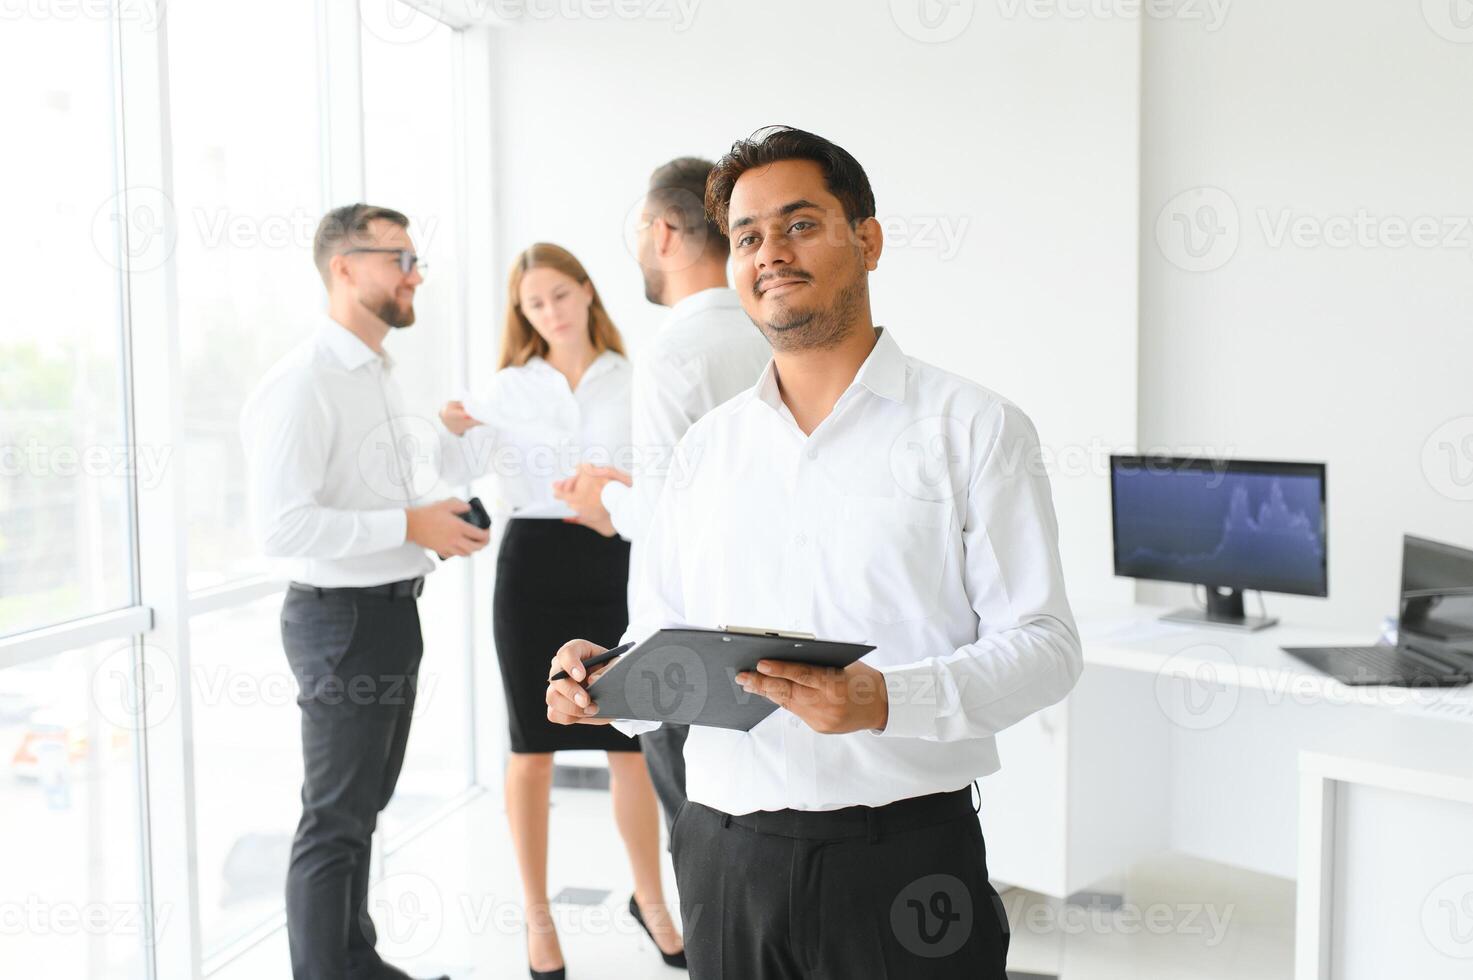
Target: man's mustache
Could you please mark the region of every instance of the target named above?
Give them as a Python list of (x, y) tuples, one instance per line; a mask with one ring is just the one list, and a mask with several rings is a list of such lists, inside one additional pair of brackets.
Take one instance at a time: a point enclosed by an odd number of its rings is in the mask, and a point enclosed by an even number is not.
[(755, 280), (753, 288), (754, 295), (761, 295), (767, 284), (774, 281), (789, 280), (811, 282), (813, 277), (804, 271), (794, 269), (776, 273), (770, 273), (759, 277)]

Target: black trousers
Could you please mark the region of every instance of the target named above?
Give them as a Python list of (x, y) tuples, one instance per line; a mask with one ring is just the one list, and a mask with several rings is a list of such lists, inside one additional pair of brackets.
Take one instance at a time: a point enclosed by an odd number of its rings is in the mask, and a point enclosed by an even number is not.
[(371, 841), (378, 815), (391, 799), (405, 755), (423, 646), (417, 606), (413, 594), (393, 598), (352, 590), (315, 590), (293, 584), (284, 601), (281, 618), (284, 649), (298, 684), (304, 771), (301, 818), (293, 841), (286, 887), (287, 926), (293, 973), (296, 980), (363, 980), (392, 975), (375, 950), (376, 933), (366, 905), (369, 881)]
[(681, 810), (674, 832), (673, 853), (690, 975), (695, 980), (926, 980), (1004, 980), (1009, 933), (1001, 902), (988, 880), (981, 829), (967, 790), (900, 801), (884, 807), (852, 807), (835, 811), (780, 811), (731, 816), (692, 801)]
[(675, 819), (686, 801), (686, 774), (684, 748), (689, 730), (688, 725), (673, 725), (667, 722), (659, 728), (639, 736), (639, 741), (654, 788), (664, 813), (667, 831), (673, 843), (673, 831)]

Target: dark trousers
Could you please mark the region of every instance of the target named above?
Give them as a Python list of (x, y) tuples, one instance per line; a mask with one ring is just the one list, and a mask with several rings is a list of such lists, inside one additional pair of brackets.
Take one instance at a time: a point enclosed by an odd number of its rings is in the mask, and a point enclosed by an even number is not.
[(967, 790), (907, 800), (876, 808), (852, 807), (835, 811), (780, 811), (731, 816), (692, 801), (683, 808), (676, 824), (673, 851), (690, 976), (695, 980), (921, 980), (1004, 980), (1009, 933), (1000, 898), (988, 882), (982, 833)]
[(639, 736), (640, 744), (653, 785), (665, 816), (667, 833), (673, 838), (673, 829), (676, 817), (686, 801), (686, 776), (684, 748), (689, 730), (688, 725), (673, 725), (667, 722), (659, 728)]
[(404, 759), (423, 644), (414, 595), (393, 598), (349, 590), (314, 590), (295, 585), (287, 593), (281, 616), (284, 649), (298, 684), (304, 769), (301, 817), (292, 846), (286, 891), (287, 926), (293, 973), (296, 980), (362, 980), (391, 974), (375, 951), (376, 933), (366, 905), (369, 882), (371, 841), (378, 815), (391, 798)]

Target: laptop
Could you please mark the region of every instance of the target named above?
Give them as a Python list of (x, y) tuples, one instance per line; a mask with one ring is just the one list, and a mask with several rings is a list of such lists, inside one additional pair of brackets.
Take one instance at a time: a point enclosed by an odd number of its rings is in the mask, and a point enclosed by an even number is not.
[(1473, 683), (1473, 551), (1409, 535), (1404, 536), (1397, 644), (1360, 647), (1283, 647), (1283, 651), (1349, 686), (1378, 685), (1405, 687), (1453, 687)]

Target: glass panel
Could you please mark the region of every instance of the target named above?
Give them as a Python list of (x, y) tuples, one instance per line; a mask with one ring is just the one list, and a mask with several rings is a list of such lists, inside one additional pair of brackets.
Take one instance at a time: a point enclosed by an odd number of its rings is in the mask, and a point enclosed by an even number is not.
[[(0, 786), (0, 959), (6, 977), (85, 977), (112, 980), (144, 977), (147, 910), (142, 898), (137, 759), (132, 691), (134, 647), (123, 641), (67, 653), (0, 671), (0, 760), (6, 768)], [(166, 932), (178, 910), (160, 909), (156, 922)]]
[(415, 298), (416, 322), (411, 328), (395, 331), (385, 345), (393, 356), (409, 412), (433, 417), (464, 373), (454, 361), (461, 306), (456, 241), (457, 236), (455, 110), (458, 101), (454, 86), (455, 32), (417, 12), (400, 33), (390, 33), (366, 21), (362, 41), (366, 197), (370, 203), (394, 208), (411, 217), (409, 232), (419, 254), (430, 264)]
[(285, 875), (291, 839), (299, 816), (302, 770), (296, 686), (281, 646), (279, 619), (282, 598), (278, 594), (246, 605), (196, 617), (191, 624), (191, 644), (200, 911), (204, 953), (209, 958), (283, 908)]
[[(0, 235), (0, 266), (9, 284), (0, 349), (0, 636), (129, 605), (132, 589), (130, 473), (136, 464), (141, 480), (157, 480), (168, 463), (167, 446), (133, 454), (128, 447), (121, 329), (119, 203), (115, 181), (113, 54), (107, 17), (7, 18), (0, 41), (0, 133), (5, 133), (5, 161), (7, 233)], [(145, 193), (129, 215), (130, 247), (143, 247), (155, 212)]]
[[(269, 366), (313, 329), (326, 297), (311, 258), (312, 237), (321, 214), (315, 6), (291, 0), (266, 0), (248, 5), (171, 4), (168, 15), (170, 71), (181, 344), (184, 373), (184, 443), (187, 459), (190, 589), (197, 589), (264, 570), (265, 565), (251, 540), (246, 516), (244, 462), (238, 423), (242, 402)], [(263, 70), (263, 52), (268, 52), (269, 70)]]
[[(454, 360), (462, 307), (457, 239), (456, 94), (454, 78), (456, 34), (448, 27), (404, 7), (404, 16), (389, 23), (365, 15), (362, 45), (367, 200), (406, 212), (417, 251), (431, 264), (423, 285), (416, 291), (416, 325), (394, 333), (387, 342), (410, 413), (433, 419), (441, 402), (451, 397), (465, 372)], [(468, 615), (459, 563), (447, 561), (429, 580), (420, 607), (425, 644), (415, 718), (399, 788), (380, 825), (389, 840), (470, 785), (471, 738), (466, 626)], [(435, 495), (449, 495), (453, 488), (438, 486)]]

